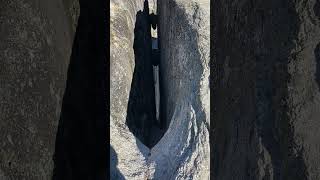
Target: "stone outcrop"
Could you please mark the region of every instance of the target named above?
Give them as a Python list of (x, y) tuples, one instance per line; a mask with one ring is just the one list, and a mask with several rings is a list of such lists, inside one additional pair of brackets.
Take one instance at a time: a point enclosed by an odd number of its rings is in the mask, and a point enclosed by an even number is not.
[(235, 1), (229, 0), (225, 1), (213, 1), (213, 55), (212, 86), (213, 98), (212, 105), (214, 109), (212, 116), (214, 122), (211, 128), (212, 153), (211, 157), (212, 165), (212, 179), (264, 180), (287, 180), (292, 179), (311, 180), (320, 178), (319, 150), (320, 144), (319, 140), (320, 136), (319, 125), (320, 110), (319, 73), (319, 53), (320, 33), (319, 4), (318, 0), (302, 1), (276, 0), (266, 1), (251, 1), (247, 0)]
[(2, 0), (0, 4), (0, 179), (51, 179), (53, 165), (52, 158), (57, 127), (60, 114), (61, 103), (66, 81), (67, 68), (69, 63), (74, 32), (71, 27), (70, 23), (72, 21), (65, 10), (70, 8), (65, 6), (61, 0), (54, 1), (48, 0)]
[(133, 45), (134, 41), (134, 31), (136, 19), (136, 13), (143, 10), (143, 1), (119, 1), (113, 0), (111, 4), (111, 28), (110, 37), (111, 43), (110, 66), (111, 72), (110, 76), (111, 82), (110, 124), (111, 138), (110, 151), (111, 163), (111, 179), (209, 179), (209, 173), (209, 78), (209, 1), (194, 1), (188, 2), (177, 0), (158, 1), (158, 8), (160, 35), (159, 31), (161, 57), (160, 64), (162, 93), (161, 102), (164, 100), (162, 115), (167, 123), (168, 129), (158, 143), (150, 149), (141, 142), (130, 130), (126, 124), (127, 109), (135, 65)]

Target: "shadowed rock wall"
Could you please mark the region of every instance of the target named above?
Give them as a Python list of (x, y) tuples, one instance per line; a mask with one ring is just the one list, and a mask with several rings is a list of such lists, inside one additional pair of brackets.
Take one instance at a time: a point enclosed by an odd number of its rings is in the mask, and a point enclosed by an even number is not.
[(135, 58), (134, 69), (133, 75), (128, 102), (126, 123), (133, 134), (144, 144), (149, 147), (152, 147), (151, 138), (152, 131), (152, 127), (156, 122), (155, 96), (153, 76), (151, 49), (151, 36), (149, 20), (149, 9), (147, 1), (145, 1), (143, 11), (138, 11), (136, 14), (136, 20), (134, 30), (134, 39), (133, 46)]
[(166, 122), (167, 131), (163, 137), (155, 147), (151, 151), (151, 155), (149, 161), (153, 166), (154, 173), (153, 177), (156, 179), (209, 179), (209, 160), (210, 156), (209, 141), (209, 120), (210, 114), (209, 110), (210, 106), (209, 77), (209, 44), (210, 36), (209, 32), (210, 22), (209, 1), (201, 1), (163, 0), (158, 2), (158, 7), (159, 25), (158, 34), (160, 42), (160, 77), (161, 89), (162, 117)]
[(108, 147), (106, 136), (108, 127), (107, 122), (108, 117), (107, 102), (106, 76), (109, 72), (107, 66), (106, 52), (107, 48), (107, 20), (105, 11), (106, 1), (92, 1), (80, 0), (80, 14), (72, 49), (72, 53), (69, 66), (65, 92), (64, 93), (59, 123), (55, 146), (54, 162), (55, 164), (53, 180), (86, 179), (106, 179), (107, 173), (108, 155), (107, 151)]
[(54, 144), (65, 84), (67, 71), (73, 38), (73, 31), (70, 25), (71, 20), (67, 15), (66, 8), (62, 1), (24, 0), (2, 0), (0, 4), (0, 179), (51, 179), (53, 165), (52, 161), (52, 157), (54, 149)]
[[(143, 69), (143, 62), (135, 62), (134, 44), (135, 38), (135, 31), (137, 36), (136, 43), (137, 56), (141, 58), (145, 57), (147, 52), (142, 42), (146, 42), (145, 31), (147, 27), (143, 26), (146, 22), (142, 19), (144, 6), (144, 0), (112, 0), (110, 3), (110, 85), (110, 128), (111, 134), (110, 145), (111, 155), (110, 153), (111, 179), (119, 178), (134, 179), (144, 179), (146, 176), (146, 167), (145, 158), (150, 150), (131, 132), (135, 127), (131, 127), (131, 131), (127, 125), (127, 121), (131, 118), (143, 118), (145, 119), (130, 119), (134, 125), (134, 121), (138, 121), (142, 122), (148, 120), (142, 113), (149, 107), (140, 107), (138, 112), (134, 105), (139, 106), (138, 102), (134, 102), (134, 97), (143, 97), (144, 93), (138, 89), (140, 85), (147, 82), (139, 81), (139, 78), (144, 79), (147, 77), (139, 77), (143, 72), (136, 74), (134, 79), (134, 73), (136, 68)], [(132, 84), (135, 90), (130, 93)], [(139, 27), (135, 30), (136, 25), (141, 26)], [(131, 104), (128, 102), (131, 96)], [(136, 67), (137, 63), (141, 65)], [(149, 131), (146, 128), (144, 132)], [(155, 100), (153, 98), (149, 100)]]
[(320, 94), (317, 84), (318, 69), (317, 62), (317, 45), (320, 41), (320, 24), (317, 7), (320, 1), (290, 1), (286, 0), (266, 1), (257, 1), (243, 0), (235, 2), (215, 0), (213, 4), (213, 53), (213, 100), (212, 105), (214, 106), (212, 130), (213, 153), (211, 158), (212, 166), (212, 174), (214, 179), (264, 180), (319, 179), (319, 151), (319, 140)]

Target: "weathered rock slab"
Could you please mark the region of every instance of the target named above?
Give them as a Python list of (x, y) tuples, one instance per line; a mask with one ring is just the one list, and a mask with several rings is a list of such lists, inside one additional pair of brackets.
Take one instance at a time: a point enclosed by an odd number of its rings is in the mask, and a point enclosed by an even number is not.
[(51, 179), (53, 165), (52, 158), (57, 127), (61, 107), (61, 103), (65, 85), (67, 71), (73, 38), (73, 32), (69, 22), (71, 21), (67, 15), (62, 1), (52, 1), (34, 0), (30, 1), (22, 0), (2, 0), (0, 6), (0, 179)]

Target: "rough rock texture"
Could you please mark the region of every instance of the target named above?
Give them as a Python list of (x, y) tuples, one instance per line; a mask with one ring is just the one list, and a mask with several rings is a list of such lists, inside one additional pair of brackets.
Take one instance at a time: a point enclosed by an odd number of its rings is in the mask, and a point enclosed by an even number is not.
[(65, 11), (69, 17), (69, 24), (70, 24), (72, 28), (72, 32), (75, 32), (76, 30), (78, 19), (80, 12), (80, 8), (78, 0), (63, 0), (65, 9)]
[(122, 179), (125, 177), (128, 179), (144, 179), (146, 172), (146, 162), (145, 158), (149, 151), (147, 147), (131, 133), (127, 125), (126, 126), (129, 96), (135, 67), (135, 59), (133, 46), (134, 42), (134, 31), (136, 19), (136, 15), (138, 11), (143, 11), (143, 0), (135, 1), (130, 1), (114, 0), (110, 2), (110, 81), (110, 129), (111, 133), (110, 148), (110, 163), (111, 179)]
[(212, 116), (214, 122), (211, 129), (213, 153), (211, 157), (213, 179), (262, 180), (309, 180), (320, 179), (320, 141), (320, 121), (319, 62), (320, 25), (319, 12), (319, 1), (315, 0), (305, 1), (301, 0), (295, 1), (286, 0), (254, 1), (246, 0), (234, 1), (228, 0), (224, 1), (216, 0), (213, 3), (213, 32), (214, 41), (213, 46), (214, 50), (213, 67), (213, 102), (214, 112)]
[(128, 100), (135, 66), (133, 49), (135, 17), (136, 13), (143, 8), (143, 1), (129, 1), (113, 0), (111, 4), (111, 30), (110, 34), (111, 46), (110, 62), (111, 76), (111, 100), (110, 104), (111, 118), (110, 126), (111, 136), (110, 153), (111, 161), (111, 179), (209, 179), (209, 78), (209, 1), (193, 1), (189, 2), (169, 0), (158, 2), (160, 18), (160, 28), (161, 54), (162, 84), (165, 95), (165, 117), (171, 122), (165, 135), (151, 150), (147, 147), (131, 133), (125, 122), (126, 121)]
[(2, 0), (0, 4), (0, 179), (50, 179), (52, 172), (52, 157), (54, 149), (54, 143), (61, 105), (62, 96), (65, 86), (66, 76), (73, 37), (73, 32), (69, 23), (71, 21), (67, 15), (62, 1), (40, 0)]
[(158, 179), (209, 179), (209, 120), (210, 114), (209, 110), (210, 106), (209, 77), (209, 62), (210, 22), (209, 1), (201, 1), (165, 0), (163, 1), (158, 1), (159, 27), (159, 35), (161, 56), (160, 65), (161, 100), (163, 105), (162, 118), (164, 118), (169, 128), (164, 136), (156, 146), (151, 151), (150, 163), (154, 163), (155, 169), (154, 177)]

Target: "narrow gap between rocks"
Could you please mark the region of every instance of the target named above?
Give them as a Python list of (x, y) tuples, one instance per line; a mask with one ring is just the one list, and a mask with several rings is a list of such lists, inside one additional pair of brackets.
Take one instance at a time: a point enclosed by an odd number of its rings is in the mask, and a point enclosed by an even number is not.
[(107, 81), (105, 75), (109, 73), (107, 66), (106, 55), (107, 43), (106, 38), (107, 20), (104, 8), (107, 2), (102, 1), (95, 2), (79, 1), (80, 7), (80, 14), (74, 39), (68, 70), (66, 86), (63, 99), (55, 145), (54, 161), (53, 180), (86, 179), (104, 179), (107, 175), (108, 159), (108, 146), (106, 140), (108, 125), (106, 120), (109, 115), (107, 113)]
[(159, 69), (160, 55), (160, 49), (158, 48), (157, 27), (158, 18), (155, 11), (149, 12), (148, 0), (144, 0), (144, 7), (143, 11), (138, 11), (136, 15), (136, 19), (134, 31), (134, 42), (133, 46), (135, 59), (135, 66), (131, 86), (128, 104), (126, 124), (127, 124), (131, 132), (145, 145), (151, 149), (162, 137), (166, 130), (166, 122), (163, 121), (161, 117), (161, 95), (159, 83), (160, 75)]

